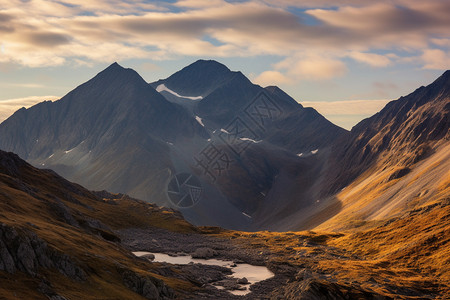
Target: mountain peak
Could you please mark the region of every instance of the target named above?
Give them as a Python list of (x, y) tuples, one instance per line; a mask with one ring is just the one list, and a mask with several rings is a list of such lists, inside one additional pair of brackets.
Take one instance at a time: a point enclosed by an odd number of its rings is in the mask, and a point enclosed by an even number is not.
[(132, 82), (142, 84), (146, 84), (145, 80), (140, 76), (137, 72), (130, 68), (125, 68), (120, 65), (116, 62), (114, 62), (106, 68), (100, 72), (91, 80), (97, 83), (101, 82), (100, 86), (103, 86), (111, 84), (116, 84), (123, 85)]
[(201, 68), (202, 70), (207, 69), (214, 70), (222, 72), (230, 72), (229, 68), (223, 64), (217, 61), (213, 60), (205, 60), (201, 59), (185, 67), (183, 70), (188, 69)]
[(118, 72), (126, 70), (130, 70), (132, 69), (125, 68), (120, 65), (116, 62), (114, 62), (102, 71), (101, 73), (104, 72)]
[(200, 96), (205, 97), (212, 91), (226, 82), (234, 76), (235, 72), (233, 72), (226, 66), (214, 60), (197, 60), (197, 61), (183, 68), (166, 79), (153, 83), (153, 86), (164, 83), (170, 89), (180, 94), (187, 96)]
[(110, 69), (117, 68), (122, 68), (123, 70), (123, 67), (116, 62), (112, 63), (108, 68), (107, 66), (107, 69), (112, 68)]

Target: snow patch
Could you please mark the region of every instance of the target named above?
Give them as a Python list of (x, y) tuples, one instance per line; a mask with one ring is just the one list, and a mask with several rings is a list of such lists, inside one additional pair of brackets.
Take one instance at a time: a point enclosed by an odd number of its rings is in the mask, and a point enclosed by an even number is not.
[(240, 140), (245, 141), (250, 141), (254, 143), (259, 143), (263, 141), (261, 140), (255, 141), (255, 140), (248, 138), (240, 138)]
[(303, 153), (298, 153), (297, 156), (299, 157), (303, 156)]
[(311, 151), (312, 154), (315, 154), (320, 150), (318, 149), (314, 150)]
[(249, 218), (253, 218), (252, 217), (244, 212), (242, 212), (243, 215)]
[(54, 156), (54, 152), (53, 154), (52, 154), (47, 158), (50, 158)]
[(205, 126), (202, 121), (202, 118), (198, 117), (200, 116), (195, 116), (195, 118), (200, 125), (204, 127), (205, 127)]
[(221, 127), (220, 131), (227, 134), (230, 134), (228, 131), (222, 128)]
[(75, 149), (76, 148), (72, 148), (72, 149), (65, 151), (66, 154), (71, 152), (71, 151)]
[(177, 97), (182, 98), (186, 98), (192, 100), (200, 100), (204, 98), (201, 96), (197, 96), (193, 97), (189, 96), (183, 96), (171, 90), (164, 85), (166, 84), (161, 84), (157, 86), (156, 91), (160, 93), (163, 91), (164, 91), (168, 92)]

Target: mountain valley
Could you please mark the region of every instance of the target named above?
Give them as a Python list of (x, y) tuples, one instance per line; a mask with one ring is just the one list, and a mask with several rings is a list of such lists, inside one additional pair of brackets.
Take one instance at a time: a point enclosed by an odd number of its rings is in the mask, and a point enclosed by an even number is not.
[[(46, 101), (27, 109), (22, 108), (0, 124), (0, 299), (362, 299), (449, 299), (450, 289), (450, 70), (431, 83), (387, 104), (380, 112), (360, 122), (349, 131), (334, 125), (312, 108), (304, 107), (276, 86), (262, 87), (254, 84), (240, 72), (236, 72), (215, 61), (199, 60), (166, 78), (149, 84), (134, 71), (115, 63), (57, 101)], [(267, 267), (275, 276), (251, 285), (240, 284), (229, 278), (231, 269), (200, 264), (177, 265), (134, 256), (136, 251), (216, 259)], [(237, 289), (252, 291), (244, 296), (230, 294)]]

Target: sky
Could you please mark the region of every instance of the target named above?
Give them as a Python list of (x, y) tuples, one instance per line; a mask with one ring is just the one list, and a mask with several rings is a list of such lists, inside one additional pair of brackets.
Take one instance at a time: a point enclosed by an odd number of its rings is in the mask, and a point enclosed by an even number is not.
[(123, 1), (113, 0), (0, 0), (0, 122), (21, 106), (28, 107), (40, 101), (58, 99), (80, 84), (86, 81), (115, 61), (126, 67), (135, 69), (148, 83), (165, 77), (199, 59), (214, 59), (225, 64), (232, 70), (241, 71), (253, 82), (262, 86), (277, 85), (305, 106), (312, 106), (336, 124), (349, 129), (359, 121), (377, 112), (389, 101), (410, 93), (420, 86), (429, 84), (450, 67), (450, 0), (251, 0), (247, 1), (201, 0), (146, 1), (134, 0)]

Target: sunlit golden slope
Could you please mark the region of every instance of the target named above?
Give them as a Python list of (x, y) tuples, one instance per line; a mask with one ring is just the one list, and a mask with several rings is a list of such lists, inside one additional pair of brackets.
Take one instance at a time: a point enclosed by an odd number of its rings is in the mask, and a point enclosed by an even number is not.
[(434, 154), (414, 165), (409, 167), (398, 165), (375, 166), (360, 176), (351, 184), (343, 189), (336, 197), (342, 202), (342, 210), (332, 218), (318, 226), (317, 230), (341, 230), (378, 225), (380, 221), (401, 216), (411, 210), (435, 203), (442, 203), (450, 198), (450, 142), (437, 148)]

